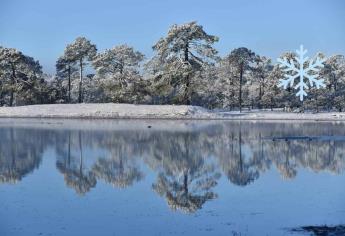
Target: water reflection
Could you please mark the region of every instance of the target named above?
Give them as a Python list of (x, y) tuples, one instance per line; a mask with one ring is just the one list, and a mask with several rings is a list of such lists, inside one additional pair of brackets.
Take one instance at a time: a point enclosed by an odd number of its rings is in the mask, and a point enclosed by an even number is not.
[(97, 179), (102, 179), (106, 182), (112, 184), (114, 187), (125, 188), (141, 180), (144, 176), (143, 172), (140, 170), (132, 149), (127, 145), (123, 145), (123, 142), (119, 141), (121, 142), (116, 142), (107, 144), (108, 156), (100, 157), (92, 167), (92, 172), (96, 174)]
[(17, 130), (13, 128), (9, 128), (1, 130), (0, 141), (0, 183), (15, 183), (21, 180), (25, 176), (30, 173), (35, 169), (38, 168), (41, 162), (43, 152), (45, 148), (45, 141), (40, 132), (37, 131), (27, 132), (24, 130)]
[(217, 155), (216, 155), (219, 159), (219, 164), (222, 168), (223, 172), (231, 182), (237, 185), (242, 186), (247, 185), (255, 180), (259, 177), (259, 170), (262, 164), (263, 158), (258, 157), (256, 152), (252, 152), (257, 149), (251, 149), (248, 143), (245, 142), (242, 137), (242, 124), (237, 132), (232, 132), (223, 139), (220, 148), (215, 148), (221, 152)]
[(220, 176), (220, 174), (216, 172), (216, 168), (214, 164), (208, 162), (207, 155), (198, 141), (196, 133), (177, 133), (177, 134), (160, 138), (160, 140), (167, 139), (166, 141), (163, 141), (164, 146), (160, 146), (160, 142), (156, 142), (157, 150), (153, 153), (153, 157), (159, 163), (157, 183), (153, 184), (153, 188), (158, 194), (166, 199), (170, 207), (175, 210), (180, 209), (186, 212), (194, 212), (202, 207), (203, 204), (208, 200), (216, 198), (218, 196), (212, 190), (213, 187), (217, 185), (217, 180)]
[[(45, 151), (52, 150), (56, 158), (56, 169), (63, 175), (66, 185), (82, 195), (92, 190), (97, 185), (97, 181), (103, 181), (115, 188), (127, 188), (144, 179), (147, 168), (155, 173), (156, 179), (151, 189), (166, 200), (171, 209), (186, 212), (195, 212), (209, 200), (217, 198), (217, 194), (214, 189), (222, 174), (232, 183), (239, 186), (251, 185), (266, 171), (272, 168), (276, 168), (284, 179), (292, 179), (296, 177), (299, 169), (304, 168), (316, 172), (330, 172), (336, 174), (344, 173), (345, 165), (345, 142), (343, 138), (344, 125), (340, 123), (283, 123), (222, 122), (199, 125), (187, 122), (176, 126), (172, 123), (165, 125), (162, 120), (159, 129), (148, 129), (144, 127), (130, 130), (130, 122), (125, 122), (107, 130), (96, 129), (60, 128), (60, 129), (20, 127), (1, 127), (0, 132), (0, 182), (5, 183), (15, 183), (39, 167)], [(302, 137), (322, 137), (317, 139), (305, 138), (297, 138)]]
[[(81, 131), (78, 131), (76, 137), (74, 137), (78, 142), (74, 142), (73, 149), (71, 150), (72, 141), (71, 140), (71, 131), (68, 131), (67, 146), (67, 152), (62, 149), (57, 144), (57, 161), (56, 166), (59, 171), (64, 175), (64, 179), (68, 187), (74, 188), (77, 193), (82, 195), (89, 191), (92, 188), (96, 186), (96, 181), (95, 174), (91, 171), (87, 170), (83, 164), (83, 153), (82, 136)], [(70, 153), (75, 150), (74, 154)]]

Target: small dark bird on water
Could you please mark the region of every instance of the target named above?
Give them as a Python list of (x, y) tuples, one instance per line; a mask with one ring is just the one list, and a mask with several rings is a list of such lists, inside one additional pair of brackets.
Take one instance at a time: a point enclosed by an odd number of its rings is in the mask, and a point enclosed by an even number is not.
[(147, 126), (147, 128), (151, 128), (153, 126), (148, 125), (150, 126)]

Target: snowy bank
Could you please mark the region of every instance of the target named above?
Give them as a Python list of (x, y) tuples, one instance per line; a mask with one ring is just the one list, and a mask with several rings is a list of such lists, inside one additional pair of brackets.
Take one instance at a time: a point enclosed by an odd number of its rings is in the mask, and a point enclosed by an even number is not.
[(118, 104), (108, 103), (106, 104), (62, 104), (36, 105), (13, 107), (0, 107), (0, 117), (5, 118), (102, 118), (125, 119), (207, 119), (244, 120), (306, 120), (329, 121), (345, 121), (345, 112), (305, 113), (291, 113), (279, 111), (246, 111), (241, 113), (237, 112), (221, 112), (211, 111), (201, 107), (196, 106), (176, 105), (148, 105)]
[(0, 107), (0, 117), (15, 118), (85, 118), (119, 118), (149, 119), (153, 118), (158, 119), (158, 118), (165, 119), (192, 119), (205, 118), (205, 119), (213, 117), (215, 114), (201, 107), (180, 105), (145, 105), (123, 104), (106, 103), (104, 104), (87, 104), (84, 103), (80, 104), (60, 104), (38, 105), (11, 107)]

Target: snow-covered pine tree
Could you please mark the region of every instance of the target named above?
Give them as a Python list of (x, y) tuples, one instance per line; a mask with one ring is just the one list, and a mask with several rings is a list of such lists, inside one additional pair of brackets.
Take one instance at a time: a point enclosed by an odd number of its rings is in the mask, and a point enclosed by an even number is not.
[(192, 85), (198, 78), (196, 73), (202, 71), (207, 63), (213, 63), (217, 58), (217, 50), (212, 47), (213, 44), (218, 41), (218, 37), (206, 33), (201, 25), (199, 25), (195, 21), (179, 25), (173, 25), (169, 30), (167, 35), (159, 40), (153, 47), (155, 54), (153, 58), (148, 64), (149, 69), (153, 74), (153, 83), (159, 92), (158, 96), (167, 97), (173, 95), (173, 102), (187, 104), (187, 105), (191, 104), (192, 88), (196, 85)]
[(96, 55), (97, 51), (96, 45), (92, 44), (89, 40), (84, 37), (79, 37), (72, 43), (67, 45), (64, 52), (65, 57), (72, 61), (73, 62), (78, 63), (79, 67), (79, 85), (78, 102), (81, 103), (83, 102), (83, 69), (85, 65), (87, 65), (87, 61), (92, 61)]
[(134, 50), (134, 48), (126, 45), (120, 45), (107, 50), (104, 52), (97, 54), (93, 62), (93, 66), (96, 71), (96, 76), (100, 79), (100, 83), (104, 90), (106, 97), (110, 98), (110, 101), (117, 102), (138, 102), (141, 90), (138, 89), (138, 84), (143, 83), (142, 78), (139, 72), (140, 64), (144, 60), (144, 55), (138, 51)]
[[(45, 82), (42, 76), (42, 69), (40, 64), (31, 57), (25, 55), (21, 52), (13, 48), (8, 48), (0, 47), (0, 64), (2, 91), (3, 102), (10, 106), (24, 104), (43, 103), (43, 102), (40, 91), (40, 86), (45, 86)], [(4, 96), (8, 97), (5, 100)]]
[(231, 52), (226, 58), (229, 62), (236, 70), (237, 76), (239, 80), (239, 96), (238, 100), (240, 112), (242, 109), (242, 87), (245, 82), (244, 79), (244, 75), (249, 72), (253, 68), (252, 65), (255, 60), (256, 56), (254, 52), (253, 52), (247, 48), (243, 47), (239, 48), (237, 48), (232, 51)]
[(239, 84), (239, 80), (236, 72), (237, 70), (233, 65), (229, 59), (229, 57), (223, 57), (217, 65), (217, 80), (215, 84), (213, 85), (216, 87), (219, 92), (219, 98), (220, 96), (219, 105), (223, 108), (228, 108), (231, 110), (238, 106), (238, 102)]
[(56, 71), (57, 79), (60, 79), (67, 80), (67, 90), (68, 92), (66, 101), (69, 103), (73, 102), (72, 101), (71, 97), (72, 83), (72, 74), (76, 72), (78, 70), (77, 68), (76, 61), (64, 54), (64, 55), (59, 57), (56, 63)]
[(64, 86), (63, 82), (65, 81), (60, 78), (62, 77), (47, 75), (43, 75), (45, 76), (45, 80), (47, 83), (47, 94), (46, 99), (47, 103), (65, 103), (67, 100), (68, 102), (68, 87)]
[(217, 67), (213, 64), (205, 64), (205, 65), (202, 71), (198, 71), (195, 75), (193, 81), (193, 93), (191, 94), (191, 98), (193, 101), (193, 105), (203, 106), (210, 109), (220, 107), (223, 101), (222, 94), (223, 89), (224, 91), (224, 86), (218, 78), (218, 74)]
[(336, 108), (338, 111), (342, 111), (345, 107), (345, 59), (344, 55), (335, 55), (328, 58), (324, 63), (324, 68), (321, 70), (320, 77), (326, 80), (326, 88), (327, 92), (325, 92), (327, 97), (328, 105), (327, 103), (329, 109)]
[(282, 77), (283, 73), (280, 67), (276, 65), (275, 65), (270, 72), (265, 80), (265, 87), (266, 87), (265, 91), (262, 96), (261, 100), (261, 104), (265, 107), (271, 109), (272, 111), (274, 107), (278, 107), (281, 106), (282, 98), (284, 95), (285, 91), (277, 87), (278, 83), (277, 84), (278, 79)]
[(261, 108), (262, 106), (262, 98), (266, 90), (266, 80), (273, 68), (273, 66), (270, 59), (264, 56), (256, 56), (253, 68), (251, 75), (252, 76), (251, 81), (251, 87), (252, 88), (248, 89), (252, 91), (252, 97), (254, 101), (254, 106)]

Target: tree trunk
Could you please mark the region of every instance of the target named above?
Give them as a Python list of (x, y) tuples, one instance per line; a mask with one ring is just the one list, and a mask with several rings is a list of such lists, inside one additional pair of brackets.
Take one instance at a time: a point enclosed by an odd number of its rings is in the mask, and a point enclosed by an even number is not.
[(83, 60), (81, 57), (80, 62), (80, 74), (79, 89), (79, 93), (78, 102), (81, 103), (83, 102), (83, 91), (82, 87), (83, 81), (83, 66), (82, 64)]
[(11, 64), (12, 73), (11, 80), (10, 98), (9, 104), (11, 108), (13, 106), (14, 98), (14, 89), (15, 81), (16, 77), (15, 68), (13, 64)]
[(0, 106), (3, 106), (4, 104), (4, 96), (2, 88), (0, 88)]
[(258, 104), (260, 110), (263, 106), (262, 105), (262, 98), (264, 94), (264, 77), (262, 77), (260, 81), (259, 92), (259, 99)]
[(258, 108), (261, 109), (261, 105), (262, 93), (262, 86), (260, 82), (259, 89), (259, 95)]
[(190, 105), (191, 103), (191, 101), (189, 93), (190, 82), (189, 79), (189, 75), (187, 75), (186, 78), (186, 89), (185, 93), (186, 105)]
[[(190, 91), (190, 78), (188, 74), (187, 74), (185, 78), (185, 83), (186, 87), (185, 90), (184, 99), (186, 103), (186, 105), (190, 105), (191, 104)], [(184, 62), (188, 62), (189, 60), (189, 46), (188, 42), (187, 42), (184, 49)]]
[(239, 91), (239, 107), (241, 113), (242, 110), (242, 87), (243, 71), (243, 62), (240, 66), (240, 84), (239, 88), (240, 86)]
[[(120, 74), (120, 86), (122, 91), (120, 92), (124, 92), (124, 90), (126, 86), (126, 84), (125, 79), (123, 74), (124, 72), (123, 73), (124, 69), (124, 64), (121, 60), (119, 64)], [(121, 100), (124, 100), (122, 97)]]
[(186, 194), (188, 194), (188, 173), (186, 174), (185, 172), (184, 176), (184, 180), (183, 185), (185, 195)]
[(270, 106), (272, 112), (273, 110), (273, 100), (271, 96), (270, 101)]
[(304, 113), (304, 100), (300, 103), (302, 103), (301, 106), (301, 111), (299, 112)]
[[(233, 103), (231, 101), (232, 97), (236, 96), (235, 95), (232, 90), (232, 89), (234, 85), (233, 80), (229, 75), (229, 94), (228, 99), (230, 110), (231, 112), (233, 108)], [(231, 67), (231, 61), (229, 57), (229, 61), (228, 66)], [(229, 73), (230, 75), (230, 71), (226, 71)]]
[(71, 103), (71, 67), (72, 66), (68, 65), (68, 103)]

